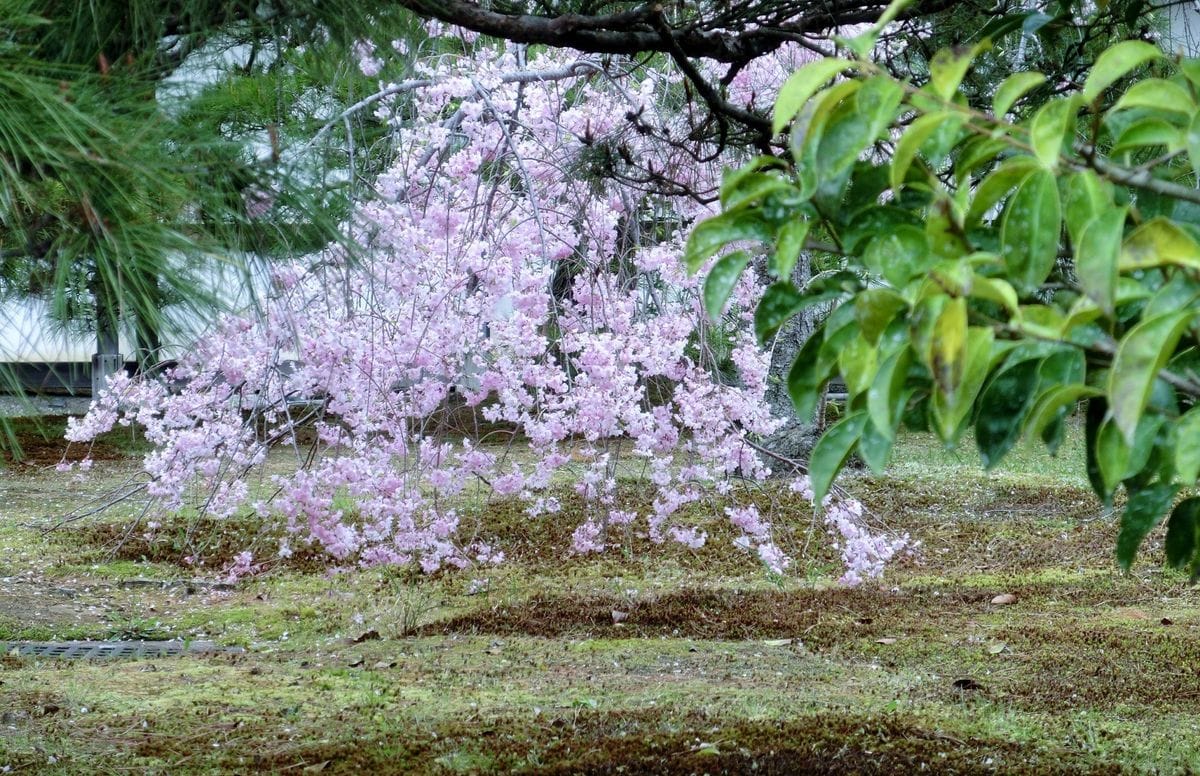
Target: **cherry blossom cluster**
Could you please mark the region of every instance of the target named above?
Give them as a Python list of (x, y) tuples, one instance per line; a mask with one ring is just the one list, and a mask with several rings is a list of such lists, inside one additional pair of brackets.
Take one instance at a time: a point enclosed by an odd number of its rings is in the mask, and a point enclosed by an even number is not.
[[(345, 227), (359, 250), (330, 249), (305, 261), (275, 267), (271, 294), (256, 313), (227, 318), (162, 379), (116, 377), (85, 418), (71, 423), (67, 438), (83, 443), (117, 424), (138, 423), (155, 449), (144, 458), (150, 493), (166, 511), (191, 503), (218, 517), (248, 512), (286, 524), (285, 557), (296, 542), (319, 544), (337, 563), (417, 564), (427, 572), (497, 563), (504, 554), (481, 536), (472, 506), (500, 496), (522, 499), (530, 516), (558, 514), (574, 522), (573, 552), (603, 552), (615, 528), (699, 549), (709, 537), (693, 505), (712, 494), (736, 496), (735, 481), (771, 475), (755, 443), (779, 426), (764, 401), (770, 356), (754, 340), (750, 318), (762, 284), (747, 272), (719, 326), (705, 320), (695, 279), (679, 262), (688, 225), (714, 211), (693, 198), (650, 192), (605, 172), (614, 155), (633, 157), (694, 191), (713, 192), (728, 158), (700, 165), (691, 153), (639, 129), (679, 127), (681, 84), (668, 70), (591, 61), (568, 52), (538, 53), (457, 35), (464, 52), (416, 58), (407, 81), (379, 80), (379, 99), (363, 102), (392, 128), (395, 160)], [(827, 503), (826, 518), (839, 534), (850, 584), (878, 574), (904, 542), (870, 534), (852, 502)], [(783, 573), (792, 561), (772, 538), (771, 522), (751, 506), (725, 510), (743, 546), (773, 572)], [(270, 447), (299, 447), (298, 429), (312, 427), (316, 440), (300, 467), (270, 474), (267, 487), (249, 488), (248, 472), (263, 468)], [(788, 67), (748, 70), (733, 86), (746, 104), (777, 88)], [(387, 50), (364, 42), (354, 49), (364, 76), (384, 78), (392, 64)], [(640, 512), (617, 505), (621, 489), (635, 478), (653, 485), (653, 496)], [(567, 516), (555, 493), (573, 486), (587, 509)], [(499, 431), (480, 435), (447, 423), (450, 416), (473, 418)], [(254, 564), (245, 553), (230, 574), (246, 573)]]

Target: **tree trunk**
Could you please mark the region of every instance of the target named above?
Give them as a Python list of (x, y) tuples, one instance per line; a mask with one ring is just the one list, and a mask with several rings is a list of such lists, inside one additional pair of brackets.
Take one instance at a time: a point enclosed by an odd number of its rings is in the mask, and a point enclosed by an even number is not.
[[(787, 389), (787, 375), (800, 350), (816, 328), (826, 311), (820, 307), (809, 307), (788, 321), (781, 329), (773, 341), (766, 399), (773, 415), (786, 420), (782, 426), (763, 441), (763, 446), (773, 453), (789, 459), (805, 461), (819, 437), (819, 430), (815, 417), (802, 418), (797, 416)], [(800, 285), (807, 281), (811, 273), (809, 258), (802, 253), (792, 279)]]
[(123, 357), (120, 352), (119, 337), (119, 314), (114, 297), (103, 280), (98, 280), (95, 286), (97, 337), (97, 351), (92, 358), (92, 372), (91, 377), (93, 401), (107, 386), (108, 378), (121, 370), (123, 366)]

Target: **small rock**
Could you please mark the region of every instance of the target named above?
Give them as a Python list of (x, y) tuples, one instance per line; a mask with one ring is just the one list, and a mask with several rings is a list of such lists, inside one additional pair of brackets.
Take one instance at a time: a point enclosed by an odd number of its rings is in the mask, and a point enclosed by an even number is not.
[(990, 603), (997, 606), (1004, 605), (1010, 605), (1016, 603), (1017, 599), (1016, 595), (1009, 593), (1004, 593), (996, 596), (991, 599)]

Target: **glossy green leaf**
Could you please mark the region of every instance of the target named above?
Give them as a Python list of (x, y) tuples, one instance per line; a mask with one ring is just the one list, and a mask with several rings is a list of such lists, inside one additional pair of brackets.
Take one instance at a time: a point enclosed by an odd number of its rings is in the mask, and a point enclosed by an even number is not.
[(768, 270), (777, 280), (789, 280), (800, 255), (804, 248), (809, 229), (809, 222), (801, 218), (794, 218), (781, 226), (777, 236), (775, 249), (769, 260)]
[(990, 382), (977, 403), (978, 409), (975, 426), (977, 444), (986, 468), (991, 469), (999, 463), (1019, 438), (1027, 415), (1032, 406), (1037, 385), (1037, 376), (1041, 359), (1027, 358), (1006, 365)]
[(720, 191), (720, 199), (722, 206), (726, 206), (729, 196), (741, 186), (745, 180), (765, 170), (778, 169), (786, 169), (786, 164), (780, 157), (760, 155), (740, 167), (734, 168), (725, 168), (722, 173), (722, 181)]
[(977, 276), (971, 280), (969, 295), (974, 298), (984, 299), (998, 304), (1011, 315), (1017, 315), (1019, 311), (1019, 303), (1017, 295), (1011, 284), (1000, 278)]
[(1111, 504), (1112, 490), (1106, 487), (1099, 461), (1098, 450), (1098, 440), (1107, 415), (1107, 402), (1103, 396), (1090, 398), (1086, 401), (1085, 422), (1084, 428), (1085, 468), (1090, 485), (1097, 497), (1107, 505)]
[(1063, 214), (1070, 238), (1073, 243), (1078, 243), (1084, 227), (1098, 215), (1114, 208), (1114, 186), (1110, 182), (1103, 180), (1092, 170), (1084, 170), (1068, 175), (1063, 196)]
[(808, 471), (814, 496), (814, 503), (820, 504), (841, 469), (859, 440), (868, 421), (867, 411), (859, 410), (848, 415), (828, 429), (814, 447), (810, 457)]
[(1176, 444), (1174, 456), (1177, 476), (1184, 485), (1191, 486), (1195, 484), (1200, 471), (1200, 407), (1193, 407), (1180, 418), (1177, 424)]
[(985, 177), (976, 190), (965, 219), (966, 225), (970, 226), (978, 223), (1017, 186), (1039, 167), (1038, 161), (1032, 156), (1019, 156), (1007, 160)]
[(1074, 251), (1077, 277), (1082, 290), (1109, 317), (1114, 316), (1118, 271), (1126, 213), (1126, 208), (1110, 208), (1091, 219), (1082, 230)]
[(1034, 172), (1022, 181), (1006, 208), (1001, 227), (1001, 249), (1010, 279), (1020, 291), (1029, 292), (1039, 287), (1054, 268), (1057, 258), (1062, 222), (1057, 182), (1053, 174), (1043, 169)]
[(1165, 217), (1159, 216), (1146, 222), (1130, 233), (1123, 244), (1118, 269), (1124, 271), (1169, 265), (1200, 269), (1200, 243), (1181, 227)]
[(901, 295), (889, 289), (883, 288), (870, 288), (858, 294), (855, 300), (855, 311), (863, 336), (870, 344), (875, 345), (883, 332), (899, 312), (907, 308), (907, 302)]
[(986, 136), (978, 136), (964, 141), (956, 157), (954, 168), (955, 181), (960, 185), (967, 180), (976, 169), (992, 162), (1004, 155), (1011, 147), (1005, 139)]
[(1063, 418), (1076, 403), (1086, 398), (1103, 395), (1101, 390), (1082, 384), (1062, 384), (1046, 388), (1037, 399), (1028, 417), (1026, 432), (1031, 436), (1041, 436), (1044, 430), (1054, 422)]
[(851, 338), (837, 353), (838, 367), (851, 399), (867, 391), (874, 380), (878, 367), (878, 349), (861, 335)]
[(1159, 78), (1149, 78), (1135, 83), (1125, 92), (1112, 109), (1114, 111), (1141, 108), (1177, 114), (1189, 121), (1196, 109), (1196, 104), (1188, 90), (1177, 83)]
[(894, 435), (876, 427), (873, 421), (868, 419), (858, 443), (857, 450), (862, 459), (873, 473), (878, 476), (883, 475), (888, 465), (893, 447)]
[(773, 229), (761, 213), (753, 210), (744, 210), (728, 213), (723, 213), (700, 222), (692, 231), (687, 242), (684, 259), (688, 271), (693, 274), (715, 253), (729, 243), (744, 240), (751, 240), (769, 242), (773, 239)]
[(767, 196), (776, 192), (795, 191), (794, 185), (787, 179), (776, 173), (755, 172), (740, 178), (737, 185), (730, 188), (722, 187), (721, 196), (723, 208), (726, 212), (736, 210), (759, 202)]
[(1020, 98), (1031, 90), (1046, 82), (1046, 76), (1036, 71), (1014, 73), (1009, 76), (998, 87), (993, 98), (993, 113), (998, 118), (1002, 118)]
[(1177, 486), (1157, 484), (1132, 492), (1121, 520), (1121, 525), (1117, 540), (1116, 554), (1118, 562), (1124, 571), (1129, 569), (1144, 538), (1162, 519), (1171, 505), (1178, 490)]
[(755, 332), (760, 342), (764, 342), (771, 338), (791, 317), (805, 308), (807, 300), (805, 295), (790, 282), (780, 281), (770, 285), (762, 297), (755, 311), (754, 318)]
[(1142, 321), (1132, 328), (1121, 341), (1112, 364), (1107, 393), (1113, 420), (1129, 445), (1133, 443), (1134, 433), (1150, 395), (1155, 379), (1170, 357), (1182, 333), (1195, 315), (1194, 311), (1175, 311)]
[(830, 377), (836, 361), (823, 355), (824, 345), (823, 331), (818, 330), (806, 340), (789, 370), (787, 377), (788, 393), (798, 418), (804, 421), (810, 420), (813, 416), (820, 400), (823, 387)]
[(1185, 143), (1194, 173), (1200, 178), (1200, 111), (1191, 120), (1186, 131), (1185, 139)]
[(871, 271), (887, 280), (893, 287), (901, 288), (914, 278), (922, 276), (932, 267), (933, 260), (927, 236), (923, 228), (902, 224), (883, 232), (869, 243), (862, 257), (864, 265)]
[(881, 433), (892, 436), (904, 411), (904, 387), (912, 358), (911, 348), (903, 347), (886, 358), (880, 366), (873, 382), (867, 393), (867, 408), (873, 424)]
[(935, 94), (944, 100), (949, 100), (954, 96), (973, 61), (986, 46), (981, 43), (969, 48), (944, 48), (937, 51), (929, 63), (930, 75), (930, 86)]
[(1109, 153), (1114, 156), (1143, 148), (1161, 146), (1171, 153), (1181, 147), (1184, 140), (1184, 132), (1176, 125), (1156, 117), (1147, 117), (1123, 128)]
[(778, 134), (796, 115), (808, 100), (830, 80), (854, 66), (852, 61), (835, 58), (822, 58), (803, 66), (789, 77), (781, 88), (774, 107), (772, 130), (773, 134)]
[(1086, 80), (1082, 94), (1085, 101), (1089, 103), (1093, 102), (1112, 84), (1136, 68), (1152, 60), (1163, 57), (1161, 51), (1154, 45), (1143, 41), (1129, 40), (1114, 45), (1099, 55)]
[(947, 124), (959, 127), (964, 122), (961, 114), (946, 111), (921, 115), (906, 129), (898, 142), (892, 155), (891, 184), (893, 189), (899, 190), (903, 184), (915, 157), (923, 145)]
[(1078, 95), (1056, 99), (1045, 104), (1036, 113), (1030, 127), (1030, 141), (1036, 155), (1043, 165), (1052, 169), (1057, 168), (1064, 138), (1068, 131), (1073, 128), (1079, 105)]
[(742, 273), (750, 261), (750, 255), (744, 251), (736, 251), (723, 257), (716, 262), (705, 280), (703, 291), (703, 297), (705, 308), (711, 320), (718, 321), (727, 302)]
[(1165, 542), (1166, 563), (1172, 568), (1181, 569), (1193, 562), (1200, 547), (1200, 498), (1193, 497), (1181, 501), (1173, 510), (1168, 521)]

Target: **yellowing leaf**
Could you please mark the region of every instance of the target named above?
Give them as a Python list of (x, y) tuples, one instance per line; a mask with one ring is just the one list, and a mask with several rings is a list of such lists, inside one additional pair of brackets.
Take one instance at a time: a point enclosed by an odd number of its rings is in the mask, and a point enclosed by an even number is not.
[(1196, 269), (1200, 268), (1200, 244), (1180, 227), (1165, 217), (1160, 216), (1152, 219), (1136, 229), (1125, 239), (1117, 269), (1124, 271), (1167, 265), (1175, 265)]

